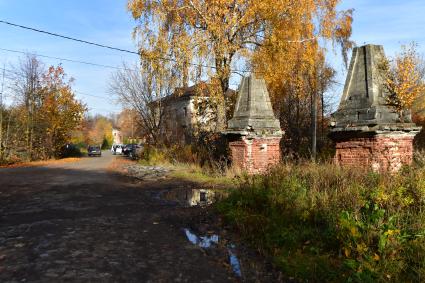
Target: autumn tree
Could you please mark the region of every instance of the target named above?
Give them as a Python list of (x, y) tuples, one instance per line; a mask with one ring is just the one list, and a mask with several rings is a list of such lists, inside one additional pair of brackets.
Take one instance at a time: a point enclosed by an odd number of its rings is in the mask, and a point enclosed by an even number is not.
[[(159, 65), (165, 60), (173, 62), (174, 68), (180, 72), (184, 86), (190, 78), (194, 82), (204, 74), (211, 79), (212, 85), (218, 87), (217, 98), (220, 103), (224, 103), (224, 95), (229, 88), (229, 83), (232, 72), (236, 72), (233, 62), (237, 61), (249, 65), (253, 57), (261, 59), (263, 53), (269, 53), (267, 60), (275, 59), (281, 62), (286, 60), (288, 55), (292, 57), (298, 52), (291, 52), (305, 47), (304, 43), (313, 42), (317, 45), (320, 40), (330, 40), (341, 45), (345, 52), (350, 46), (348, 39), (351, 33), (351, 12), (336, 12), (338, 0), (301, 1), (283, 0), (219, 0), (215, 1), (195, 0), (129, 0), (128, 7), (138, 24), (134, 32), (138, 39), (142, 60), (149, 60)], [(309, 60), (314, 60), (317, 53), (312, 52)], [(286, 76), (277, 78), (281, 81), (292, 77)], [(276, 76), (273, 81), (270, 75), (268, 82), (277, 81)], [(268, 71), (273, 73), (274, 66)], [(278, 69), (278, 74), (284, 73)], [(205, 68), (206, 64), (212, 68)], [(280, 64), (278, 68), (284, 68)], [(224, 117), (224, 111), (220, 116)]]
[(401, 119), (404, 120), (406, 110), (410, 110), (412, 114), (412, 120), (417, 124), (423, 127), (422, 131), (415, 137), (415, 147), (421, 149), (425, 148), (425, 134), (424, 130), (425, 126), (425, 62), (422, 57), (417, 51), (417, 46), (414, 42), (409, 45), (401, 47), (401, 51), (392, 58), (384, 59), (379, 66), (383, 72), (383, 81), (387, 94), (386, 98), (388, 105), (394, 108), (399, 114)]
[(40, 110), (40, 119), (39, 123), (44, 126), (45, 133), (43, 140), (44, 147), (46, 157), (59, 156), (62, 147), (70, 140), (72, 131), (81, 123), (86, 107), (80, 102), (76, 100), (71, 88), (72, 79), (68, 80), (63, 68), (60, 65), (56, 67), (50, 66), (47, 72), (42, 79), (42, 87), (40, 91), (42, 100)]
[(83, 118), (81, 129), (75, 133), (74, 132), (74, 137), (79, 137), (78, 142), (84, 146), (93, 145), (97, 145), (102, 146), (103, 149), (108, 148), (112, 145), (113, 141), (112, 131), (113, 127), (113, 122), (111, 118), (101, 115), (97, 115), (93, 116), (88, 114)]
[(394, 108), (399, 113), (401, 118), (403, 119), (403, 110), (410, 110), (414, 107), (417, 112), (424, 108), (423, 97), (425, 94), (425, 88), (424, 77), (425, 75), (424, 62), (416, 50), (417, 46), (413, 43), (408, 46), (402, 46), (402, 51), (393, 58), (391, 59), (385, 59), (381, 62), (380, 67), (383, 72), (383, 82), (388, 94), (386, 98), (388, 105)]
[(2, 150), (0, 158), (11, 160), (32, 160), (43, 159), (60, 156), (62, 147), (70, 141), (72, 132), (80, 123), (86, 108), (82, 103), (76, 100), (71, 87), (72, 79), (68, 80), (66, 74), (61, 66), (45, 68), (42, 62), (32, 55), (27, 57), (16, 67), (12, 67), (11, 75), (9, 79), (14, 99), (14, 103), (6, 109), (6, 116), (3, 120), (3, 126), (5, 133), (2, 137)]
[(124, 139), (124, 140), (129, 139), (133, 139), (138, 138), (144, 136), (143, 124), (136, 110), (132, 109), (124, 109), (118, 114), (117, 121), (117, 125)]
[[(329, 40), (336, 48), (338, 44), (346, 65), (348, 51), (354, 44), (350, 41), (352, 20), (352, 10), (342, 11), (337, 12), (337, 5), (340, 1), (297, 1), (291, 8), (302, 13), (294, 17), (282, 17), (280, 22), (281, 28), (273, 30), (267, 40), (257, 47), (253, 54), (251, 62), (253, 70), (263, 76), (267, 83), (275, 112), (278, 116), (286, 133), (284, 137), (288, 142), (284, 144), (289, 146), (291, 151), (297, 154), (301, 151), (308, 152), (315, 158), (316, 152), (316, 141), (318, 109), (321, 109), (321, 120), (323, 120), (325, 108), (324, 94), (331, 88), (335, 72), (326, 61), (326, 54), (328, 50), (328, 45), (324, 43)], [(310, 150), (305, 146), (309, 140)], [(324, 130), (320, 132), (324, 136)], [(323, 9), (328, 11), (323, 13)]]
[(105, 117), (99, 115), (94, 118), (94, 123), (92, 128), (89, 132), (89, 144), (96, 144), (101, 146), (104, 148), (108, 147), (112, 144), (113, 140), (112, 133), (112, 124), (110, 120)]
[(37, 121), (39, 112), (38, 109), (41, 105), (42, 101), (40, 93), (42, 76), (45, 70), (42, 62), (38, 60), (36, 56), (32, 55), (28, 55), (20, 61), (17, 67), (13, 67), (12, 78), (13, 84), (11, 87), (12, 90), (19, 109), (15, 118), (21, 120), (16, 126), (20, 126), (19, 132), (24, 133), (24, 137), (25, 145), (20, 142), (16, 145), (19, 147), (21, 146), (25, 148), (27, 155), (26, 159), (32, 160), (34, 154), (33, 150), (35, 137), (36, 133), (35, 128), (37, 125)]

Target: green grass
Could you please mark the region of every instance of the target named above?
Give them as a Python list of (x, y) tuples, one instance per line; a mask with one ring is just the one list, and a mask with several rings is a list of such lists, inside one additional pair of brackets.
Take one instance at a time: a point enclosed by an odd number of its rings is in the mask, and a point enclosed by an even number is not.
[(185, 147), (165, 148), (146, 147), (143, 152), (139, 164), (147, 166), (163, 166), (172, 169), (171, 176), (183, 180), (195, 182), (204, 185), (218, 186), (235, 187), (236, 177), (239, 173), (230, 169), (217, 170), (217, 168), (209, 166), (200, 166), (197, 154), (193, 152), (190, 146)]
[(203, 185), (218, 186), (235, 187), (237, 181), (231, 171), (225, 174), (213, 174), (198, 166), (191, 164), (176, 164), (172, 166), (173, 171), (172, 174), (173, 177), (202, 184)]
[(425, 168), (407, 168), (398, 174), (378, 174), (359, 169), (344, 169), (331, 165), (303, 164), (301, 165), (281, 165), (263, 176), (245, 177), (240, 184), (228, 197), (217, 204), (217, 208), (227, 221), (235, 227), (248, 243), (267, 254), (272, 256), (276, 265), (288, 276), (306, 282), (418, 282), (425, 281)]

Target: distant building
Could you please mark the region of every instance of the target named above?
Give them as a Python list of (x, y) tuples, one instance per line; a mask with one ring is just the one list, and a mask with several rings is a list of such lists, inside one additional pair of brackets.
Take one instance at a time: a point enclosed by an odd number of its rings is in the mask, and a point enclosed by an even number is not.
[[(177, 88), (173, 94), (162, 99), (161, 101), (163, 109), (163, 123), (161, 129), (161, 133), (166, 140), (172, 143), (178, 143), (185, 144), (189, 143), (194, 130), (209, 131), (216, 132), (216, 122), (215, 118), (217, 113), (211, 109), (204, 109), (204, 111), (198, 111), (200, 106), (210, 99), (210, 92), (206, 83), (200, 83), (193, 86), (184, 88)], [(236, 94), (234, 90), (229, 90), (226, 95), (226, 98)]]
[(121, 131), (119, 129), (113, 128), (112, 130), (113, 144), (122, 144), (123, 142), (123, 137)]

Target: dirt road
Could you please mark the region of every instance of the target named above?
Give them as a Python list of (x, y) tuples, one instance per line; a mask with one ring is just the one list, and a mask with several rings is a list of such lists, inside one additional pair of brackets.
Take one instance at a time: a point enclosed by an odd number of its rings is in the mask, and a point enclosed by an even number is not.
[(82, 161), (39, 167), (0, 169), (0, 282), (7, 282), (162, 282), (230, 282), (236, 279), (229, 270), (215, 261), (199, 248), (187, 241), (181, 227), (163, 216), (173, 213), (174, 209), (152, 198), (152, 189), (118, 176), (108, 171), (108, 167), (115, 157), (106, 152), (101, 158), (83, 158)]

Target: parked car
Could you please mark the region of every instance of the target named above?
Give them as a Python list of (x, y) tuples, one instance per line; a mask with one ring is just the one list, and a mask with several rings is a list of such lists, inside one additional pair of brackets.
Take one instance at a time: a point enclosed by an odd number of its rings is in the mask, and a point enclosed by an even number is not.
[(124, 146), (120, 144), (116, 144), (112, 146), (111, 151), (113, 155), (118, 154), (122, 154), (123, 147)]
[(132, 159), (139, 159), (141, 155), (141, 151), (142, 151), (144, 147), (143, 144), (136, 144), (134, 145), (133, 145), (130, 152), (128, 156)]
[(128, 144), (124, 146), (123, 151), (123, 155), (130, 157), (131, 159), (135, 159), (137, 155), (137, 150), (143, 146), (139, 144)]
[(123, 148), (123, 152), (122, 150), (123, 155), (128, 156), (132, 150), (132, 149), (135, 144), (125, 144)]
[(143, 151), (145, 148), (144, 144), (139, 144), (134, 150), (133, 152), (132, 159), (140, 159), (142, 157)]
[(88, 148), (87, 153), (88, 151), (88, 155), (89, 157), (92, 156), (101, 156), (101, 150), (100, 146), (94, 145), (90, 145)]

